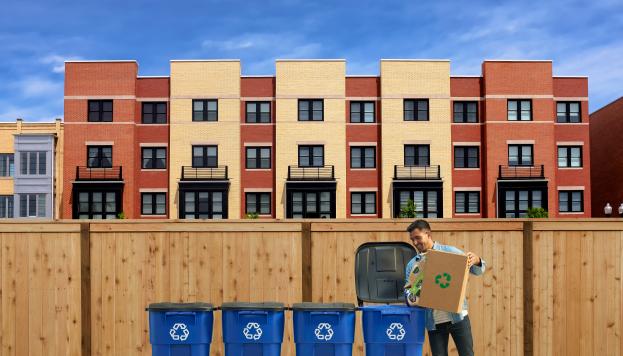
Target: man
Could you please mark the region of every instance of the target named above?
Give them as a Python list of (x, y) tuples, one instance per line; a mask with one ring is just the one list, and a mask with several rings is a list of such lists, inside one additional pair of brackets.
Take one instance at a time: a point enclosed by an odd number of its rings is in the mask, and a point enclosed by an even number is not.
[[(449, 336), (451, 335), (457, 348), (458, 352), (460, 356), (473, 356), (473, 342), (470, 321), (468, 315), (468, 309), (467, 300), (464, 300), (463, 309), (461, 313), (452, 313), (438, 310), (426, 309), (425, 319), (428, 332), (431, 351), (433, 356), (448, 356), (448, 344)], [(460, 254), (466, 254), (454, 246), (443, 245), (433, 241), (430, 225), (424, 220), (416, 220), (408, 226), (407, 231), (414, 246), (418, 250), (418, 255), (413, 258), (408, 264), (406, 270), (406, 277), (408, 283), (408, 277), (416, 261), (420, 259), (420, 254), (424, 253), (431, 249), (436, 250)], [(472, 252), (466, 253), (471, 274), (478, 275), (483, 274), (485, 269), (485, 261)]]

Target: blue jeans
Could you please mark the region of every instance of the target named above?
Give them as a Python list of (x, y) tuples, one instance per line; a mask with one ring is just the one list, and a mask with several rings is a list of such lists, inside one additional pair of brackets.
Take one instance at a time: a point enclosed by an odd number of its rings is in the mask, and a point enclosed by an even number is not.
[(449, 322), (436, 325), (436, 330), (429, 330), (428, 333), (431, 350), (433, 356), (448, 356), (448, 346), (449, 336), (451, 335), (456, 346), (459, 356), (474, 356), (473, 343), (470, 320), (468, 314), (463, 320), (454, 324)]

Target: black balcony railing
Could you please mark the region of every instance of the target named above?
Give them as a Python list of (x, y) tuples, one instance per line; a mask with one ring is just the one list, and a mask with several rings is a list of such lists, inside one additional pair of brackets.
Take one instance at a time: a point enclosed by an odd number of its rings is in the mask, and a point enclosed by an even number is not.
[(301, 181), (319, 181), (334, 180), (334, 166), (330, 165), (328, 166), (309, 167), (297, 166), (288, 166), (288, 180)]
[(122, 166), (100, 167), (96, 167), (76, 166), (76, 181), (122, 181)]
[(228, 166), (206, 167), (202, 167), (182, 166), (181, 180), (228, 180)]
[(414, 166), (394, 165), (394, 180), (441, 180), (440, 171), (440, 165), (420, 166)]
[(518, 166), (499, 165), (499, 174), (498, 179), (502, 180), (507, 179), (544, 179), (544, 165), (524, 166), (516, 165)]

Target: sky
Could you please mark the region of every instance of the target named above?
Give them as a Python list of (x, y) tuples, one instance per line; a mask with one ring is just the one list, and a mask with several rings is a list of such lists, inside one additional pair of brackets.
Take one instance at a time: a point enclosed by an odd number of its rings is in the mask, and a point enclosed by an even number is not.
[(58, 1), (2, 0), (0, 16), (0, 121), (13, 121), (20, 116), (26, 121), (50, 121), (63, 115), (64, 60), (136, 59), (139, 64), (139, 75), (168, 75), (170, 59), (241, 59), (243, 75), (274, 74), (275, 59), (342, 58), (347, 60), (347, 74), (378, 74), (380, 58), (423, 58), (450, 59), (452, 75), (479, 75), (483, 59), (552, 59), (555, 75), (589, 75), (589, 103), (591, 113), (623, 95), (623, 0), (567, 1), (515, 1), (511, 2), (468, 0), (459, 1), (385, 0), (332, 1), (292, 0), (235, 1), (137, 0), (112, 1), (104, 0)]

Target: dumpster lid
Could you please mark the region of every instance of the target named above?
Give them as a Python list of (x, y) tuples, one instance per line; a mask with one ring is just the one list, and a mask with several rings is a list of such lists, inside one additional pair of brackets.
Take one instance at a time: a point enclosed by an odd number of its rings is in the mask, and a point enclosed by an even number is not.
[(317, 303), (305, 302), (303, 303), (297, 303), (292, 306), (292, 310), (311, 311), (321, 310), (344, 311), (355, 311), (355, 305), (351, 303)]
[(259, 310), (280, 311), (284, 311), (285, 307), (283, 303), (275, 302), (261, 302), (257, 303), (243, 302), (228, 302), (222, 304), (221, 309), (224, 310)]
[(408, 263), (416, 254), (415, 248), (410, 244), (403, 242), (376, 242), (362, 244), (356, 251), (355, 266), (355, 280), (357, 297), (360, 305), (364, 302), (381, 303), (405, 303), (403, 288), (405, 283), (405, 270)]
[(209, 303), (203, 303), (199, 302), (193, 303), (179, 303), (163, 302), (158, 303), (153, 303), (148, 306), (145, 310), (164, 311), (210, 311), (214, 310), (214, 306)]

